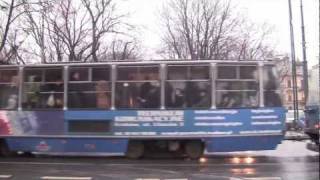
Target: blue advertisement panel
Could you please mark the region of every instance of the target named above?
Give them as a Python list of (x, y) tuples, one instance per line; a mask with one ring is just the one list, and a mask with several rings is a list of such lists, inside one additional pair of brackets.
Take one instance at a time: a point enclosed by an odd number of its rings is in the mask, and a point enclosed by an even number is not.
[(64, 132), (64, 111), (0, 111), (0, 122), (2, 128), (0, 130), (0, 135), (13, 135), (18, 136), (39, 135), (62, 135)]
[[(124, 111), (56, 111), (0, 111), (0, 135), (13, 135), (17, 136), (40, 135), (65, 135), (70, 136), (79, 134), (82, 135), (91, 135), (136, 136), (205, 136), (219, 136), (242, 135), (275, 134), (281, 134), (284, 128), (285, 110), (282, 108), (266, 108), (262, 109), (202, 110), (148, 110), (136, 111), (132, 110)], [(104, 124), (107, 127), (103, 128)]]
[(68, 122), (81, 120), (86, 121), (98, 119), (108, 121), (112, 124), (111, 128), (109, 132), (114, 135), (119, 136), (201, 136), (216, 136), (266, 134), (281, 134), (284, 128), (285, 110), (282, 108), (265, 108), (263, 109), (248, 109), (226, 110), (159, 110), (137, 111), (118, 111), (100, 112), (70, 111), (65, 113), (65, 117)]
[(129, 138), (144, 138), (151, 137), (155, 140), (157, 137), (170, 138), (183, 138), (198, 137), (204, 140), (208, 152), (274, 149), (281, 141), (284, 127), (285, 111), (283, 108), (261, 108), (259, 109), (202, 110), (142, 110), (136, 111), (132, 110), (98, 111), (25, 111), (18, 112), (14, 111), (0, 111), (0, 136), (6, 137), (11, 150), (51, 152), (95, 152), (124, 153), (126, 150)]

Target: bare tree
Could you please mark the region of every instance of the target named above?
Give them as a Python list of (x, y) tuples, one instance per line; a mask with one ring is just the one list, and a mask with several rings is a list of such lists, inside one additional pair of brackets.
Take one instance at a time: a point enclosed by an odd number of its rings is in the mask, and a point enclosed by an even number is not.
[(46, 55), (45, 36), (45, 29), (46, 31), (45, 22), (45, 16), (47, 12), (48, 14), (48, 4), (47, 6), (48, 1), (44, 0), (38, 0), (36, 6), (33, 6), (33, 4), (28, 3), (27, 0), (23, 0), (24, 4), (25, 20), (26, 24), (25, 29), (24, 29), (27, 34), (31, 34), (35, 42), (38, 46), (40, 53), (39, 55), (41, 60), (41, 63), (46, 63), (47, 59)]
[(268, 31), (264, 31), (259, 39), (255, 39), (256, 37), (252, 36), (250, 29), (245, 29), (250, 32), (248, 33), (241, 32), (241, 25), (245, 23), (246, 20), (235, 15), (232, 10), (230, 1), (227, 2), (219, 0), (214, 1), (208, 0), (171, 0), (164, 8), (161, 14), (161, 21), (165, 29), (163, 37), (164, 49), (159, 52), (166, 53), (170, 58), (197, 59), (226, 59), (259, 58), (268, 53), (261, 53), (267, 50), (267, 46), (264, 45), (264, 38), (268, 33)]
[(112, 0), (82, 0), (82, 2), (88, 12), (91, 25), (91, 44), (91, 56), (93, 61), (95, 62), (99, 61), (98, 53), (101, 45), (101, 40), (107, 32), (108, 33), (117, 33), (117, 26), (121, 24), (121, 18), (125, 16), (123, 15), (117, 15), (115, 12), (115, 5)]
[(49, 46), (49, 58), (51, 62), (56, 62), (54, 61), (61, 62), (63, 61), (64, 53), (66, 50), (65, 44), (64, 43), (63, 38), (60, 34), (59, 29), (56, 23), (51, 24), (50, 21), (49, 23), (47, 18), (46, 21), (47, 19), (48, 37), (49, 41), (52, 45), (53, 46)]
[(56, 50), (59, 48), (58, 52), (62, 49), (58, 46), (62, 41), (66, 48), (66, 54), (69, 61), (78, 61), (85, 60), (85, 54), (90, 47), (91, 47), (92, 43), (88, 41), (88, 36), (89, 30), (87, 26), (86, 26), (88, 22), (87, 13), (81, 10), (81, 6), (75, 7), (71, 0), (60, 0), (57, 5), (57, 9), (49, 16), (50, 28), (49, 30), (51, 34), (51, 40), (53, 40)]
[(142, 49), (139, 46), (140, 43), (135, 39), (126, 40), (124, 39), (114, 39), (111, 43), (106, 54), (106, 55), (105, 59), (114, 60), (134, 60), (139, 58), (141, 54), (137, 53)]
[[(0, 61), (7, 63), (11, 60), (9, 58), (8, 56), (8, 52), (14, 52), (17, 48), (12, 46), (6, 47), (8, 48), (5, 47), (8, 42), (8, 37), (10, 34), (11, 27), (14, 23), (20, 16), (24, 14), (24, 10), (23, 12), (19, 8), (25, 3), (19, 0), (12, 0), (8, 1), (4, 0), (0, 0), (0, 10), (3, 15), (0, 20), (1, 20), (0, 25)], [(9, 50), (8, 49), (9, 47), (14, 48)]]
[(266, 45), (265, 46), (265, 41), (272, 31), (272, 29), (269, 25), (265, 24), (261, 26), (251, 23), (245, 24), (247, 23), (243, 23), (240, 27), (242, 32), (241, 32), (239, 37), (235, 41), (235, 52), (238, 60), (249, 59), (267, 59), (271, 57), (275, 57), (274, 52), (270, 46)]

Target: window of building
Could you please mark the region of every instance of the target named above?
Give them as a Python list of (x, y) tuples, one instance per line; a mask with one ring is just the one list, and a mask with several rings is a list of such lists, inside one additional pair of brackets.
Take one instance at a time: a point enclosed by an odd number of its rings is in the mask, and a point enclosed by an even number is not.
[(259, 88), (258, 73), (257, 66), (238, 66), (218, 65), (217, 69), (218, 71), (217, 73), (218, 75), (216, 83), (216, 104), (218, 108), (231, 108), (252, 107), (257, 107), (259, 104)]
[(302, 80), (304, 79), (300, 80), (300, 85), (301, 89), (304, 89), (304, 80)]
[(279, 85), (279, 78), (277, 72), (276, 67), (272, 65), (267, 65), (265, 66), (264, 66), (263, 70), (264, 76), (263, 74), (264, 80), (263, 78), (264, 92), (264, 103), (266, 107), (275, 107), (282, 106), (282, 102), (280, 94)]
[(22, 105), (24, 109), (61, 109), (63, 106), (63, 94), (64, 90), (63, 73), (63, 67), (57, 67), (35, 68), (29, 67), (24, 69), (23, 95), (23, 103)]
[(15, 67), (14, 69), (0, 69), (0, 109), (6, 109), (8, 110), (17, 109), (18, 105), (18, 94), (19, 84), (18, 71)]
[(111, 71), (109, 66), (104, 66), (100, 67), (70, 67), (69, 70), (68, 96), (68, 108), (73, 109), (109, 109), (111, 106), (111, 80), (110, 75)]
[(288, 80), (287, 83), (287, 87), (290, 88), (291, 88), (291, 80)]
[(197, 65), (167, 65), (167, 76), (165, 88), (165, 104), (167, 108), (206, 108), (210, 107), (211, 103), (211, 93), (210, 88), (211, 90), (210, 84), (209, 65), (201, 64)]
[(160, 108), (160, 90), (159, 65), (143, 65), (137, 66), (131, 65), (133, 66), (117, 66), (117, 73), (116, 90), (115, 92), (116, 96), (115, 98), (116, 108), (124, 109), (137, 108)]

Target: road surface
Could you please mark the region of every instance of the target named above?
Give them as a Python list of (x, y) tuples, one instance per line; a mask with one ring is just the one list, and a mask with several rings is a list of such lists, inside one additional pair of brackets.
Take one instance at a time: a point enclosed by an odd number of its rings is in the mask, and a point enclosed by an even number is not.
[(319, 154), (315, 152), (310, 151), (305, 148), (306, 142), (284, 141), (275, 151), (248, 152), (220, 153), (213, 154), (209, 154), (199, 160), (193, 160), (181, 158), (160, 157), (162, 158), (151, 157), (138, 160), (131, 160), (121, 157), (92, 156), (88, 157), (52, 156), (42, 156), (34, 158), (30, 157), (24, 157), (4, 158), (0, 159), (0, 179), (20, 179), (25, 180), (32, 179), (73, 180), (101, 180), (105, 179), (116, 180), (215, 180), (319, 180)]

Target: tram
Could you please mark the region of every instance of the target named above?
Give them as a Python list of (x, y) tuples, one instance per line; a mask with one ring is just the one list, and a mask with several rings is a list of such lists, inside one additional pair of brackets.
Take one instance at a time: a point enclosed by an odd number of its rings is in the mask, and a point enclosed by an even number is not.
[(148, 150), (155, 150), (159, 149), (186, 155), (192, 158), (198, 158), (205, 152), (220, 152), (262, 150), (272, 150), (283, 140), (285, 125), (285, 110), (282, 106), (277, 71), (274, 61), (233, 61), (211, 60), (155, 60), (153, 61), (115, 61), (95, 63), (78, 63), (23, 65), (6, 65), (0, 66), (0, 152), (5, 155), (11, 152), (72, 153), (106, 153), (114, 155), (125, 155), (131, 158), (140, 158)]

